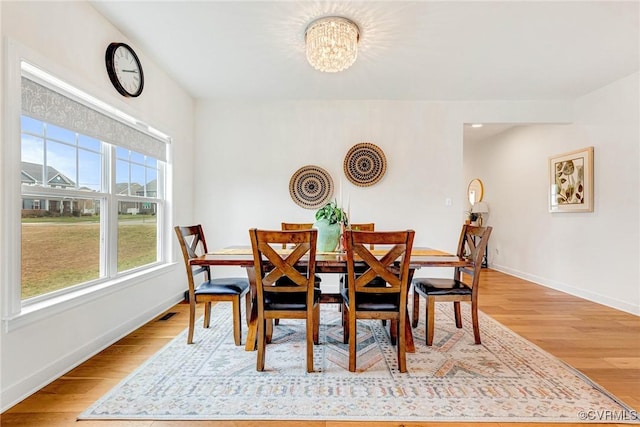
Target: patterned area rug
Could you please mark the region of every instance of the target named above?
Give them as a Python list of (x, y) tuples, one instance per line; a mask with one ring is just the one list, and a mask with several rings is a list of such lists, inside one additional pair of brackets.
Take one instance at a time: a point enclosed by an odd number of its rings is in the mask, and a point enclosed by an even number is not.
[(358, 321), (358, 373), (348, 372), (348, 346), (343, 344), (339, 313), (333, 305), (321, 312), (321, 343), (315, 347), (314, 360), (316, 373), (306, 373), (304, 323), (294, 320), (283, 320), (275, 329), (273, 342), (267, 346), (265, 372), (256, 372), (256, 353), (234, 346), (229, 303), (214, 306), (211, 329), (204, 329), (197, 324), (194, 345), (186, 345), (186, 330), (93, 405), (80, 415), (79, 419), (227, 420), (249, 420), (436, 421), (589, 422), (589, 413), (617, 414), (616, 421), (634, 422), (635, 412), (578, 372), (482, 313), (480, 318), (482, 345), (474, 345), (469, 309), (463, 305), (464, 329), (455, 329), (451, 303), (437, 303), (435, 345), (427, 348), (424, 343), (424, 318), (415, 331), (417, 353), (407, 354), (408, 373), (402, 374), (397, 370), (396, 351), (380, 321)]

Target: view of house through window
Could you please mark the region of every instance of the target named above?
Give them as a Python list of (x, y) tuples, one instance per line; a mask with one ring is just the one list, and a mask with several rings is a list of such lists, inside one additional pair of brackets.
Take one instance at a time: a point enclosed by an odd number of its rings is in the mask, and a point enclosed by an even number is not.
[[(119, 273), (159, 261), (157, 214), (163, 201), (158, 191), (158, 180), (162, 175), (161, 160), (124, 148), (36, 119), (21, 115), (21, 174), (22, 192), (21, 295), (23, 300), (114, 276)], [(111, 254), (117, 254), (117, 261), (113, 263)], [(109, 220), (112, 215), (117, 215), (117, 221)], [(114, 244), (118, 250), (111, 249)]]

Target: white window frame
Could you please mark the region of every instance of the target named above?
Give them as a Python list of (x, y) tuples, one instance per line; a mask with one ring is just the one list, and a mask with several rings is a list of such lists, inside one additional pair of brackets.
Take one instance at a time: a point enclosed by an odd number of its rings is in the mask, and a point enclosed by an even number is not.
[[(172, 268), (170, 231), (171, 217), (170, 188), (166, 185), (170, 182), (171, 141), (169, 137), (89, 94), (99, 92), (86, 90), (87, 85), (77, 81), (72, 74), (15, 41), (7, 38), (4, 45), (5, 61), (2, 135), (5, 143), (0, 148), (0, 163), (3, 174), (0, 179), (2, 194), (0, 198), (1, 221), (0, 226), (0, 257), (5, 261), (0, 271), (2, 306), (2, 320), (5, 331), (10, 331), (106, 295), (137, 283), (142, 278), (160, 277)], [(22, 69), (20, 64), (24, 61), (69, 84), (68, 88), (77, 90), (76, 99), (110, 117), (166, 143), (166, 163), (162, 163), (164, 179), (158, 179), (158, 194), (164, 194), (163, 199), (149, 200), (158, 204), (157, 230), (158, 262), (90, 282), (87, 286), (79, 286), (68, 292), (55, 292), (28, 300), (28, 305), (21, 300), (21, 222), (22, 188), (20, 177), (21, 163), (21, 87)], [(110, 210), (117, 211), (117, 197), (109, 190), (107, 197), (94, 195), (90, 192), (80, 191), (78, 197), (102, 199), (101, 203), (109, 201)], [(101, 228), (117, 230), (117, 214), (101, 216)], [(108, 244), (104, 252), (103, 266), (106, 261), (115, 262), (110, 256), (118, 250), (114, 244)], [(111, 188), (111, 183), (104, 183), (103, 190)], [(148, 199), (135, 197), (141, 202)], [(112, 173), (112, 182), (116, 179)], [(112, 168), (113, 164), (104, 166)]]

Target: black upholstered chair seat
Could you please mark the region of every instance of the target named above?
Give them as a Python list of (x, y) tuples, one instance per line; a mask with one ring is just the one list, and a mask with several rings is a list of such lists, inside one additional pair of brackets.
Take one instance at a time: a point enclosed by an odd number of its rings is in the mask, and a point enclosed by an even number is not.
[(219, 278), (217, 279), (212, 279), (204, 282), (195, 289), (195, 295), (238, 295), (243, 296), (248, 292), (250, 288), (248, 280), (241, 278)]
[[(356, 311), (399, 311), (399, 301), (391, 301), (389, 293), (382, 293), (378, 294), (374, 293), (366, 293), (356, 292)], [(349, 304), (349, 300), (348, 289), (342, 289), (341, 294), (346, 304)]]
[(423, 279), (417, 278), (412, 281), (415, 290), (424, 295), (472, 295), (472, 289), (464, 283), (454, 279), (441, 278), (443, 279), (433, 278)]
[[(306, 292), (295, 292), (287, 293), (269, 292), (265, 290), (264, 293), (264, 299), (265, 309), (270, 310), (288, 310), (295, 311), (306, 310)], [(318, 303), (321, 293), (320, 288), (314, 288), (314, 302)]]

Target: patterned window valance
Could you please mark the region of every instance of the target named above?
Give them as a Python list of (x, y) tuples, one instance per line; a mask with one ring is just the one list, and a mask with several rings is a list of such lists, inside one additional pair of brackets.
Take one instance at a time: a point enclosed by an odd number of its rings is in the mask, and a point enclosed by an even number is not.
[(21, 88), (22, 96), (22, 113), (27, 116), (75, 131), (124, 148), (130, 149), (166, 162), (166, 141), (153, 137), (84, 104), (70, 98), (65, 95), (22, 76)]

